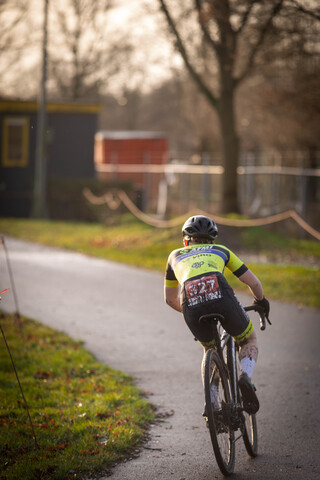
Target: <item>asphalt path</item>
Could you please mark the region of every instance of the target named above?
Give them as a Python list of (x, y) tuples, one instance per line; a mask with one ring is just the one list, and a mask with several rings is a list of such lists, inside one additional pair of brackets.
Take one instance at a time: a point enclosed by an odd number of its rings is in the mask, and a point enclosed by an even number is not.
[[(149, 439), (135, 458), (115, 466), (108, 475), (115, 480), (169, 480), (210, 480), (222, 477), (215, 461), (208, 433), (201, 415), (203, 407), (203, 395), (200, 374), (202, 349), (189, 332), (181, 316), (163, 303), (163, 278), (160, 274), (103, 260), (7, 238), (6, 242), (17, 292), (20, 312), (64, 332), (75, 338), (84, 340), (86, 348), (95, 354), (99, 361), (134, 375), (140, 388), (149, 394), (149, 400), (158, 407), (159, 420), (150, 428)], [(270, 480), (294, 479), (320, 480), (319, 446), (320, 414), (320, 356), (319, 352), (320, 324), (319, 311), (274, 301), (271, 305), (271, 317), (273, 325), (264, 332), (258, 331), (260, 354), (254, 376), (261, 407), (257, 416), (259, 431), (259, 456), (253, 460), (248, 458), (241, 439), (237, 442), (235, 480)], [(3, 248), (0, 252), (0, 290), (10, 285)], [(1, 308), (7, 311), (15, 310), (12, 293), (8, 292), (3, 296)], [(250, 296), (238, 295), (243, 304), (251, 304)]]

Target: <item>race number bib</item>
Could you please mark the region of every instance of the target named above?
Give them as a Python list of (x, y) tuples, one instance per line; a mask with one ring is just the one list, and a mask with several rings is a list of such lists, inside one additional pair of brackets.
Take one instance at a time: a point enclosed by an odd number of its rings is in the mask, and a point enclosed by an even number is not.
[(197, 279), (190, 280), (185, 283), (185, 289), (188, 306), (193, 306), (198, 305), (204, 303), (208, 301), (214, 300), (222, 297), (220, 288), (217, 277), (214, 273), (213, 275), (207, 276)]

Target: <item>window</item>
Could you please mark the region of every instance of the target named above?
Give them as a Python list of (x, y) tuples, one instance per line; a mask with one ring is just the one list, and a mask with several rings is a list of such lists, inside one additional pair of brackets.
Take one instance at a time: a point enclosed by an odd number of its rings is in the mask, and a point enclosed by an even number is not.
[(28, 162), (29, 134), (29, 120), (25, 117), (6, 117), (3, 121), (3, 136), (2, 159), (3, 166), (8, 167), (23, 167), (27, 166)]

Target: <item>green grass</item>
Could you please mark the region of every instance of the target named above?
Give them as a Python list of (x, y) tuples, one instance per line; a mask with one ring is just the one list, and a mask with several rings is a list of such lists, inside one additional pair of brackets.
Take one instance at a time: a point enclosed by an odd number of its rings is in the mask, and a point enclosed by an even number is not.
[(280, 234), (267, 228), (255, 227), (241, 229), (241, 243), (246, 246), (246, 249), (266, 254), (270, 257), (281, 259), (282, 256), (286, 259), (291, 259), (295, 258), (297, 262), (302, 261), (307, 257), (320, 258), (320, 242), (316, 240), (304, 240)]
[[(285, 302), (291, 302), (315, 308), (320, 308), (319, 288), (320, 282), (320, 269), (316, 268), (290, 265), (264, 264), (255, 264), (247, 263), (248, 267), (256, 274), (261, 281), (264, 289), (264, 293), (267, 298), (274, 299)], [(246, 292), (248, 291), (247, 287), (236, 279), (232, 274), (227, 273), (226, 277), (233, 288)]]
[(10, 359), (2, 336), (0, 343), (0, 478), (4, 480), (65, 479), (83, 478), (86, 474), (100, 473), (125, 456), (144, 438), (146, 426), (154, 417), (153, 408), (142, 397), (130, 376), (98, 363), (82, 346), (80, 342), (72, 340), (64, 334), (53, 330), (29, 319), (22, 318), (20, 327), (13, 317), (6, 315), (0, 319), (1, 324), (11, 350), (29, 408), (40, 448), (36, 448), (27, 414)]
[(133, 219), (128, 215), (121, 218), (119, 224), (111, 227), (98, 223), (86, 223), (13, 219), (0, 219), (0, 232), (19, 238), (48, 245), (60, 247), (87, 254), (146, 268), (162, 270), (165, 264), (168, 251), (176, 247), (177, 229), (169, 230), (158, 230)]
[[(28, 419), (4, 342), (0, 352), (0, 479), (72, 479), (103, 472), (130, 452), (144, 438), (146, 425), (154, 418), (152, 407), (145, 401), (129, 376), (100, 364), (77, 342), (60, 333), (27, 319), (23, 318), (21, 327), (17, 326), (12, 316), (6, 316), (0, 320), (9, 341), (28, 403), (40, 448), (35, 448)], [(48, 245), (60, 247), (103, 258), (163, 272), (169, 252), (181, 244), (180, 227), (166, 230), (156, 229), (141, 223), (128, 214), (119, 218), (113, 226), (98, 224), (18, 219), (0, 219), (0, 230), (2, 234)], [(231, 229), (220, 228), (219, 242), (237, 251), (248, 253), (263, 253), (271, 262), (266, 264), (253, 263), (248, 265), (262, 281), (266, 297), (320, 308), (319, 286), (320, 282), (320, 269), (315, 266), (302, 266), (304, 259), (313, 260), (318, 266), (320, 255), (320, 242), (293, 239), (264, 228)], [(248, 290), (245, 286), (229, 273), (227, 277), (234, 288)]]
[[(101, 224), (33, 220), (23, 219), (0, 219), (0, 232), (16, 237), (53, 246), (61, 247), (91, 255), (163, 272), (169, 252), (181, 244), (181, 238), (180, 227), (162, 230), (143, 224), (129, 214), (118, 217), (116, 225), (108, 226)], [(269, 259), (270, 263), (266, 265), (253, 262), (249, 265), (262, 281), (266, 296), (283, 301), (295, 302), (318, 308), (320, 307), (319, 284), (319, 267), (303, 265), (306, 260), (311, 264), (319, 265), (320, 253), (320, 242), (311, 240), (301, 240), (282, 235), (267, 228), (258, 227), (250, 228), (232, 228), (224, 227), (219, 230), (219, 242), (228, 246), (236, 252), (242, 251), (241, 259), (246, 262), (246, 253), (263, 254)], [(243, 289), (242, 284), (235, 279), (230, 279), (234, 288)]]

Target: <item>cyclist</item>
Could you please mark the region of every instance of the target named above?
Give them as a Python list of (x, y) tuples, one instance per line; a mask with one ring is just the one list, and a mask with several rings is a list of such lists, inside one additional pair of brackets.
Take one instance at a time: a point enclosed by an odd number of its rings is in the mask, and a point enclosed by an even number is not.
[[(257, 337), (249, 318), (223, 274), (225, 266), (241, 281), (247, 285), (254, 298), (254, 303), (263, 307), (267, 319), (270, 308), (268, 300), (264, 296), (261, 282), (233, 252), (223, 245), (216, 245), (215, 240), (218, 234), (218, 228), (213, 220), (205, 216), (198, 215), (188, 218), (182, 228), (183, 241), (184, 247), (172, 251), (168, 258), (166, 269), (164, 295), (168, 305), (184, 315), (185, 322), (193, 334), (206, 350), (214, 345), (212, 330), (206, 323), (199, 323), (199, 318), (203, 315), (215, 312), (223, 315), (224, 319), (222, 326), (229, 334), (233, 336), (240, 347), (239, 356), (241, 363), (241, 371), (239, 379), (239, 386), (243, 399), (245, 410), (251, 414), (256, 413), (259, 408), (259, 402), (251, 380), (258, 355), (258, 348)], [(202, 379), (204, 375), (204, 360), (202, 366)]]

